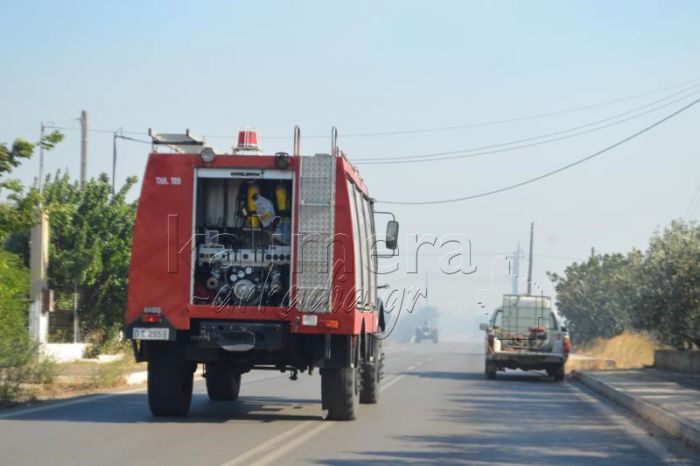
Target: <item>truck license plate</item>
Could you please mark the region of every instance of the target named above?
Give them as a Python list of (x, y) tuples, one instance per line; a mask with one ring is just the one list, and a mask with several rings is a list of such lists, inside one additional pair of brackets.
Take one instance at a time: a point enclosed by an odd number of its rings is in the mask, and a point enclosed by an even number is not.
[(132, 338), (136, 340), (169, 340), (169, 328), (134, 328), (133, 331)]

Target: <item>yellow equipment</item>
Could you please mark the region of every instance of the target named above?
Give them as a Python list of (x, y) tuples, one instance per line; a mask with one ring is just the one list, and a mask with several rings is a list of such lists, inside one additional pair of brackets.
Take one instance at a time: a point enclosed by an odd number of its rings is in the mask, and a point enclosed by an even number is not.
[(256, 194), (260, 194), (260, 188), (256, 183), (252, 182), (248, 184), (247, 195), (247, 223), (249, 227), (256, 228), (260, 228), (260, 221), (257, 215), (255, 201), (252, 197)]

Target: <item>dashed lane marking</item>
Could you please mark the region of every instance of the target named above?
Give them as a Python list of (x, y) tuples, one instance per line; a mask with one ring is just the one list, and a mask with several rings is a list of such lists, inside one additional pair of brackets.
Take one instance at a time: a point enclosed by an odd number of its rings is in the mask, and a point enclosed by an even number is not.
[[(265, 442), (224, 464), (221, 466), (235, 466), (243, 464), (252, 457), (267, 450), (274, 445), (304, 430), (307, 426), (317, 424), (313, 428), (301, 434), (296, 438), (288, 442), (283, 446), (258, 459), (258, 460), (249, 464), (256, 466), (263, 466), (269, 464), (318, 435), (323, 431), (335, 425), (333, 422), (325, 421), (304, 421), (293, 428)], [(387, 379), (380, 388), (381, 393), (404, 378), (404, 374)]]

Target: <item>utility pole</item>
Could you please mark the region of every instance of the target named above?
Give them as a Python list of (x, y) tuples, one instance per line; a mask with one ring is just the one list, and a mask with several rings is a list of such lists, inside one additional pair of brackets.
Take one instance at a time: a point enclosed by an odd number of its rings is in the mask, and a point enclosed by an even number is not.
[[(47, 276), (49, 253), (49, 229), (48, 214), (41, 208), (36, 224), (32, 227), (30, 235), (30, 270), (31, 276), (30, 303), (28, 319), (29, 334), (36, 342), (46, 343), (48, 339), (48, 317), (45, 299), (48, 295), (48, 274)], [(44, 182), (44, 152), (43, 141), (46, 129), (46, 125), (43, 121), (40, 126), (40, 141), (39, 148), (40, 152), (38, 186), (43, 194)]]
[(529, 256), (528, 272), (527, 287), (527, 295), (530, 296), (532, 287), (532, 278), (533, 256), (533, 249), (534, 227), (534, 222), (532, 222), (531, 225), (530, 235)]
[(112, 173), (112, 196), (116, 195), (115, 194), (115, 180), (116, 174), (117, 152), (117, 143), (118, 133), (116, 130), (113, 134), (113, 150)]
[(83, 110), (81, 113), (80, 121), (81, 129), (81, 154), (80, 177), (80, 182), (81, 188), (85, 184), (87, 176), (87, 150), (88, 138), (87, 134), (88, 130), (87, 116), (87, 112)]
[(44, 153), (43, 142), (45, 131), (45, 123), (41, 121), (40, 130), (40, 138), (39, 149), (40, 153), (39, 160), (39, 166), (38, 185), (40, 193), (43, 193), (44, 173)]
[(425, 281), (426, 299), (426, 307), (429, 307), (430, 305), (429, 300), (428, 281), (428, 271), (426, 268), (425, 273)]
[(518, 295), (519, 268), (519, 261), (521, 254), (521, 250), (520, 243), (518, 243), (517, 248), (513, 257), (512, 265), (513, 269), (511, 274), (512, 284), (512, 295)]

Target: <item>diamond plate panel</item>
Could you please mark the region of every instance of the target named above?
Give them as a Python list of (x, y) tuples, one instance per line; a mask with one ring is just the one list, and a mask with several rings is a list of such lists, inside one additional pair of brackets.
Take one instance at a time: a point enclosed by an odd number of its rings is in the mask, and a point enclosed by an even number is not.
[(303, 156), (301, 161), (298, 252), (299, 261), (297, 279), (297, 308), (302, 312), (330, 312), (330, 300), (333, 253), (331, 246), (334, 234), (335, 184), (335, 157), (327, 154), (317, 154), (313, 156)]

